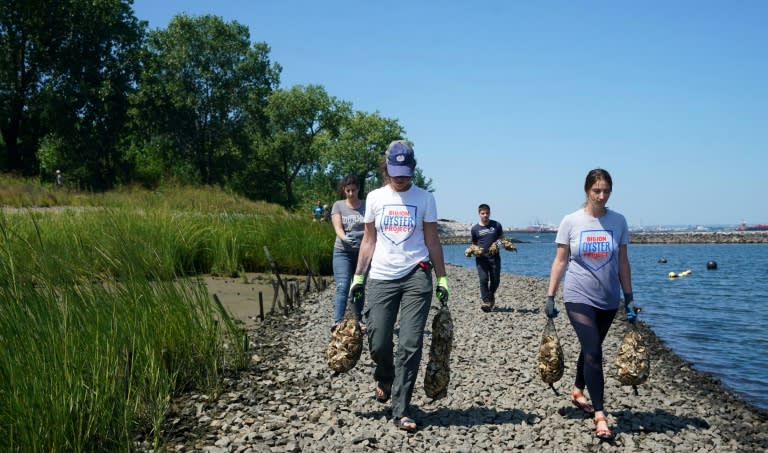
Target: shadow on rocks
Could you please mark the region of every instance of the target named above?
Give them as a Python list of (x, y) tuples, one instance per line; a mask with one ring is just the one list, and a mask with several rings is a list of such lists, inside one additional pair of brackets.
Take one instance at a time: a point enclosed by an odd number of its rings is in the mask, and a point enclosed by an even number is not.
[(690, 428), (705, 429), (709, 429), (710, 425), (703, 419), (696, 417), (681, 416), (673, 414), (661, 409), (657, 409), (652, 412), (636, 412), (628, 410), (614, 411), (609, 412), (616, 418), (616, 433), (623, 432), (628, 433), (632, 432), (645, 433), (662, 433), (670, 431), (679, 432)]
[(454, 409), (441, 407), (429, 413), (415, 407), (413, 416), (424, 426), (462, 426), (466, 427), (482, 425), (490, 423), (497, 424), (510, 424), (533, 423), (540, 418), (538, 415), (533, 415), (517, 409), (505, 410), (498, 410), (486, 407), (473, 407), (465, 409)]
[[(440, 408), (429, 413), (418, 408), (412, 408), (411, 417), (415, 419), (421, 428), (429, 426), (462, 426), (466, 427), (483, 425), (491, 423), (496, 424), (518, 424), (525, 423), (532, 424), (541, 419), (540, 415), (530, 414), (517, 409), (507, 410), (499, 410), (483, 407), (475, 407), (461, 410), (446, 408)], [(387, 408), (382, 410), (356, 413), (357, 416), (374, 419), (379, 419), (383, 417), (391, 418), (391, 409)]]

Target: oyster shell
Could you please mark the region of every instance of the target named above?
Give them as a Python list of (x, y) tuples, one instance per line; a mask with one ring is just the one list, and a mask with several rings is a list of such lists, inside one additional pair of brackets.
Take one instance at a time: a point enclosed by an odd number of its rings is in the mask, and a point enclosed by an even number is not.
[(363, 335), (358, 321), (351, 317), (347, 317), (339, 323), (332, 334), (330, 343), (327, 349), (327, 362), (331, 369), (339, 373), (351, 370), (357, 363), (361, 355), (362, 349)]
[(541, 378), (544, 382), (550, 384), (554, 391), (553, 384), (561, 379), (564, 373), (564, 354), (552, 318), (548, 319), (544, 330), (539, 348), (538, 363), (538, 367)]
[(453, 324), (452, 317), (446, 304), (442, 304), (432, 321), (432, 337), (429, 354), (429, 359), (426, 368), (424, 380), (424, 390), (427, 397), (434, 399), (439, 399), (447, 396), (447, 388), (450, 381), (450, 356), (452, 348), (453, 336)]
[(475, 256), (481, 256), (483, 252), (482, 248), (478, 246), (473, 244), (464, 251), (464, 255), (468, 257)]
[(629, 385), (636, 386), (645, 382), (649, 376), (650, 372), (650, 357), (648, 348), (642, 335), (637, 329), (630, 329), (625, 335), (618, 349), (616, 361), (617, 373), (618, 380), (624, 385)]

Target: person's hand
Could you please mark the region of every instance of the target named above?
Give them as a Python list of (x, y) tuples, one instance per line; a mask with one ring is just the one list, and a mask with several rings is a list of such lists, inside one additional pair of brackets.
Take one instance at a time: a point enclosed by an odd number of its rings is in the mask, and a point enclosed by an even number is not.
[(629, 323), (634, 324), (637, 318), (637, 312), (639, 311), (636, 306), (633, 302), (633, 293), (625, 293), (624, 297), (624, 301), (626, 314), (626, 319)]
[(355, 248), (359, 246), (359, 241), (357, 237), (351, 232), (347, 232), (343, 240), (343, 242), (347, 244), (349, 246)]
[(356, 303), (363, 300), (365, 291), (365, 275), (361, 274), (355, 274), (353, 277), (351, 286), (350, 287), (349, 295), (353, 303)]
[(342, 240), (348, 247), (356, 248), (360, 247), (361, 242), (364, 232), (362, 231), (349, 231)]
[(558, 316), (559, 312), (555, 305), (554, 296), (547, 296), (545, 307), (545, 313), (548, 318), (554, 318)]
[(449, 296), (448, 280), (447, 276), (442, 276), (437, 278), (437, 281), (435, 293), (438, 300), (443, 304), (447, 303)]

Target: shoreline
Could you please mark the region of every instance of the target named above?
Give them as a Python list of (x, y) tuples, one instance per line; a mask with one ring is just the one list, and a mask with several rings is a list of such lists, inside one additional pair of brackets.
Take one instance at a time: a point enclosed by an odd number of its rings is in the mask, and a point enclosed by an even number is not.
[[(768, 244), (768, 232), (762, 231), (727, 231), (705, 232), (692, 232), (683, 231), (679, 232), (630, 232), (630, 244), (686, 244), (707, 243), (730, 244)], [(470, 235), (441, 234), (440, 239), (443, 244), (469, 244), (471, 240)], [(515, 242), (527, 242), (526, 237), (535, 233), (518, 233), (505, 231), (505, 237)]]
[(652, 353), (651, 376), (634, 394), (631, 387), (621, 386), (616, 379), (613, 361), (627, 323), (616, 320), (604, 344), (605, 399), (609, 423), (616, 437), (612, 444), (595, 440), (592, 420), (573, 407), (568, 400), (579, 346), (563, 312), (555, 321), (567, 360), (564, 377), (555, 384), (557, 395), (539, 378), (535, 362), (545, 320), (542, 310), (545, 280), (503, 273), (494, 313), (482, 313), (479, 308), (476, 271), (448, 264), (451, 293), (449, 304), (454, 322), (454, 347), (451, 357), (451, 378), (447, 397), (433, 402), (423, 394), (423, 379), (431, 338), (428, 320), (424, 351), (412, 401), (413, 413), (421, 428), (412, 436), (396, 429), (389, 420), (389, 406), (373, 400), (372, 364), (366, 344), (358, 365), (346, 374), (334, 375), (325, 362), (325, 349), (330, 338), (334, 285), (310, 297), (289, 315), (274, 314), (250, 330), (252, 360), (248, 370), (226, 379), (220, 397), (213, 399), (197, 394), (184, 395), (171, 403), (178, 409), (162, 429), (166, 442), (179, 452), (206, 451), (362, 451), (372, 449), (384, 451), (508, 451), (522, 449), (537, 451), (762, 451), (768, 449), (768, 412), (754, 407), (709, 374), (698, 371), (674, 353), (640, 320), (640, 330), (646, 333)]

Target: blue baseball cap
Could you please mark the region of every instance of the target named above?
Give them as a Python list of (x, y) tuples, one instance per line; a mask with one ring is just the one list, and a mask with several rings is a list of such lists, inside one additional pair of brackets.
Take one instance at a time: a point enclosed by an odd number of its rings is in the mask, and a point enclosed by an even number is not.
[(387, 164), (387, 172), (390, 177), (394, 177), (403, 176), (412, 177), (414, 172), (415, 162), (414, 152), (411, 146), (405, 140), (397, 140), (390, 143), (386, 152)]

